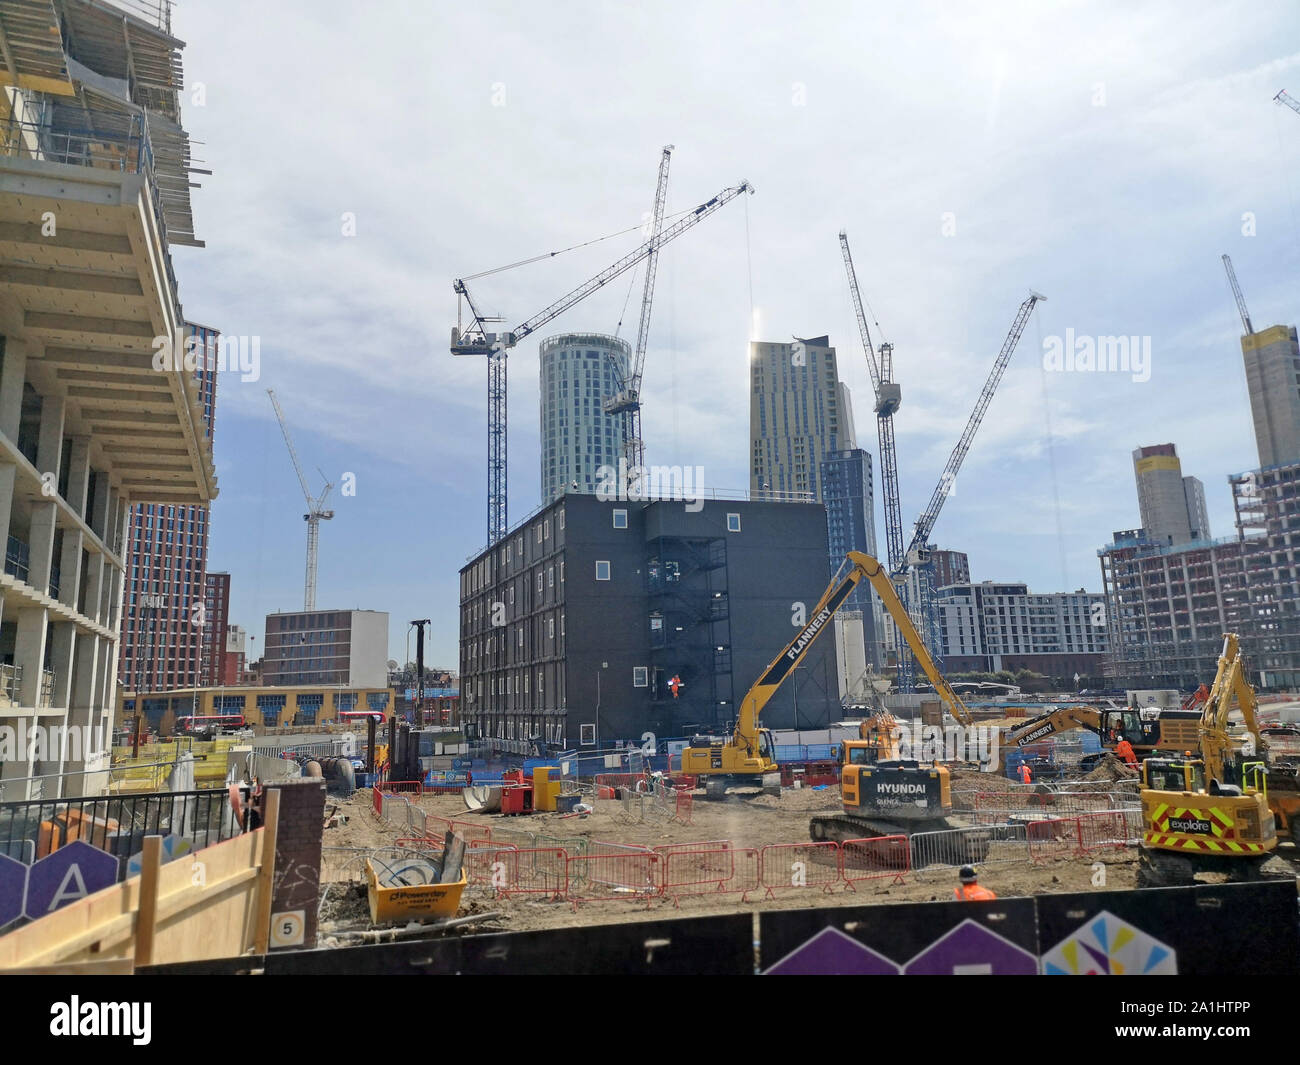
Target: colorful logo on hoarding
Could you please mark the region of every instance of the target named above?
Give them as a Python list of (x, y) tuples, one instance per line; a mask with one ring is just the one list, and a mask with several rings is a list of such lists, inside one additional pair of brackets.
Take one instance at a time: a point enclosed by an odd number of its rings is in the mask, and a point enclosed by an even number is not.
[(1169, 975), (1178, 973), (1176, 952), (1170, 947), (1108, 911), (1103, 911), (1042, 956), (1044, 975)]

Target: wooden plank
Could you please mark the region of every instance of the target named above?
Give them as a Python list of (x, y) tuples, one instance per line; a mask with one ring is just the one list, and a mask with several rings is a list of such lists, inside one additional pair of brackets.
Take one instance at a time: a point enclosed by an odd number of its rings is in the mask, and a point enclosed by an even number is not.
[[(237, 955), (247, 951), (253, 938), (261, 878), (260, 858), (269, 853), (272, 876), (274, 850), (265, 846), (265, 828), (192, 853), (190, 862), (180, 858), (157, 869), (157, 894), (151, 921), (153, 928), (152, 954), (156, 963)], [(39, 966), (124, 963), (129, 970), (134, 949), (139, 947), (136, 936), (142, 896), (143, 875), (103, 890), (0, 938), (0, 969), (27, 972)], [(202, 883), (195, 883), (195, 862), (202, 862), (205, 872)]]
[(258, 894), (255, 912), (254, 941), (254, 952), (260, 956), (268, 952), (276, 849), (280, 798), (279, 788), (266, 791), (266, 803), (261, 855), (261, 871), (258, 881)]
[(151, 964), (157, 919), (159, 876), (162, 863), (162, 837), (157, 835), (145, 836), (143, 844), (140, 895), (133, 956), (136, 963), (142, 965)]

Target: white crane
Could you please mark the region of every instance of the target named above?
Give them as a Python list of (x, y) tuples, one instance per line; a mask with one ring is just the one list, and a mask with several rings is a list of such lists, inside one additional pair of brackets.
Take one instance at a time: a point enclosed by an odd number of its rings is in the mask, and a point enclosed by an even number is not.
[(325, 501), (333, 485), (321, 471), (322, 478), (326, 480), (324, 488), (318, 497), (313, 498), (291, 438), (286, 420), (273, 390), (267, 389), (308, 506), (308, 513), (303, 516), (308, 526), (304, 602), (304, 611), (309, 612), (315, 610), (319, 532), (320, 521), (333, 519), (334, 511), (324, 507)]

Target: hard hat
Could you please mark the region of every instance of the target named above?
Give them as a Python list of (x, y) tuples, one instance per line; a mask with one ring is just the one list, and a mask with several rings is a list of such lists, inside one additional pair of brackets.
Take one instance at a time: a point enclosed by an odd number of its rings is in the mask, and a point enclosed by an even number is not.
[(972, 866), (966, 865), (959, 870), (959, 878), (962, 883), (970, 883), (977, 881), (977, 875), (975, 870)]

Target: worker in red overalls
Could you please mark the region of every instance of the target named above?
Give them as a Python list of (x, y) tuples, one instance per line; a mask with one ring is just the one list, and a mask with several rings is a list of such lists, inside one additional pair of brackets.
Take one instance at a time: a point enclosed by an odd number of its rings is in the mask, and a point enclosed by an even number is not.
[(669, 682), (669, 686), (671, 690), (673, 699), (677, 699), (679, 696), (679, 689), (685, 686), (678, 675), (674, 675)]
[(959, 872), (960, 885), (954, 889), (954, 898), (959, 901), (983, 901), (996, 899), (996, 894), (992, 891), (979, 885), (976, 872), (973, 867), (968, 865), (962, 867)]
[(1134, 749), (1130, 743), (1122, 733), (1116, 746), (1116, 755), (1120, 758), (1130, 767), (1136, 769), (1138, 766), (1138, 760)]
[(1028, 784), (1032, 783), (1032, 772), (1027, 762), (1022, 761), (1018, 770), (1022, 784)]

